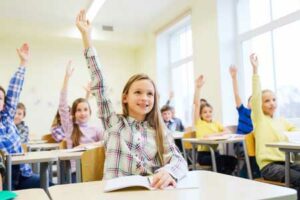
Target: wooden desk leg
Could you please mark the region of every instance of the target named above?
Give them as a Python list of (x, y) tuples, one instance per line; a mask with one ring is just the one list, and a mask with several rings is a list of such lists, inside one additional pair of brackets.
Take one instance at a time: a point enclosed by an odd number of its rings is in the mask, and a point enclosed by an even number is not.
[(244, 139), (243, 144), (244, 154), (247, 170), (247, 171), (249, 179), (253, 180), (251, 179), (253, 179), (251, 167), (248, 154), (247, 147)]
[(290, 183), (290, 153), (291, 152), (287, 151), (285, 153), (285, 183), (286, 187), (289, 187)]
[(208, 145), (211, 155), (212, 165), (214, 173), (215, 172), (217, 172), (217, 168), (216, 161), (215, 152), (213, 148), (209, 145)]
[(81, 159), (77, 159), (76, 162), (76, 182), (79, 183), (81, 182)]
[(193, 164), (192, 162), (193, 168), (193, 170), (196, 170), (196, 154), (195, 156), (196, 153), (195, 148), (196, 144), (192, 143), (192, 156)]
[(11, 155), (6, 155), (6, 162), (5, 160), (6, 166), (6, 175), (5, 177), (7, 186), (7, 190), (11, 191), (12, 189), (12, 168)]

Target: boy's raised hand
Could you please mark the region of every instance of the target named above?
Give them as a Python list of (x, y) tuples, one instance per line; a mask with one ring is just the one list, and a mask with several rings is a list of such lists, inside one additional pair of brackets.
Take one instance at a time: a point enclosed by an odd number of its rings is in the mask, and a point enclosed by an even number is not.
[(85, 34), (90, 34), (91, 30), (91, 26), (90, 22), (86, 19), (86, 14), (85, 10), (81, 10), (79, 14), (77, 16), (76, 21), (76, 25), (79, 30), (83, 36)]
[(237, 77), (237, 67), (235, 65), (231, 65), (229, 69), (230, 74), (233, 80), (234, 79)]
[(18, 49), (16, 49), (19, 57), (20, 59), (20, 66), (27, 66), (29, 58), (29, 45), (26, 43), (25, 43)]
[(196, 88), (200, 88), (204, 85), (205, 81), (204, 82), (204, 77), (205, 76), (201, 75), (196, 79), (195, 84)]

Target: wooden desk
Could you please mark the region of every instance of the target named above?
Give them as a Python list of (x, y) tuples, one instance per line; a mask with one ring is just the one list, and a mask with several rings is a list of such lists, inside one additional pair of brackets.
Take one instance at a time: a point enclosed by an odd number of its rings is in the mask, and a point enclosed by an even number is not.
[(281, 142), (278, 142), (274, 143), (269, 143), (265, 145), (268, 147), (279, 148), (279, 150), (283, 151), (285, 154), (285, 184), (288, 188), (290, 184), (290, 153), (294, 152), (295, 153), (299, 153), (300, 151), (300, 145), (299, 143)]
[(48, 162), (58, 161), (58, 157), (54, 154), (53, 154), (49, 151), (40, 151), (38, 152), (30, 152), (26, 153), (23, 155), (19, 156), (15, 156), (7, 155), (6, 162), (7, 174), (7, 178), (8, 190), (11, 190), (12, 165), (35, 163), (41, 163), (40, 175), (41, 187), (47, 190), (49, 183)]
[(211, 154), (213, 171), (217, 172), (216, 160), (215, 156), (215, 152), (212, 146), (215, 145), (225, 144), (236, 143), (242, 142), (243, 144), (245, 158), (247, 169), (247, 171), (249, 179), (253, 179), (251, 170), (249, 158), (247, 152), (247, 147), (245, 141), (245, 137), (242, 135), (237, 135), (234, 137), (232, 137), (228, 139), (222, 140), (201, 139), (195, 138), (185, 138), (181, 139), (185, 142), (188, 142), (192, 144), (193, 167), (194, 171), (196, 168), (196, 147), (199, 145), (204, 145), (208, 147), (210, 151)]
[(49, 200), (48, 196), (47, 195), (44, 191), (43, 189), (28, 189), (26, 190), (20, 190), (14, 191), (18, 196), (13, 200), (36, 200), (34, 199), (43, 200)]
[(274, 199), (297, 200), (296, 190), (288, 188), (258, 182), (246, 179), (230, 176), (208, 171), (192, 171), (188, 173), (188, 178), (198, 186), (197, 188), (183, 189), (161, 190), (151, 191), (147, 190), (125, 191), (119, 191), (108, 193), (103, 192), (105, 181), (100, 181), (80, 183), (75, 184), (59, 185), (53, 186), (48, 189), (53, 200), (82, 200), (80, 199), (97, 200), (101, 199), (110, 200), (118, 200), (122, 199), (139, 200), (164, 200), (168, 199), (177, 200), (184, 200), (189, 199), (189, 200), (212, 199), (232, 200), (251, 199)]

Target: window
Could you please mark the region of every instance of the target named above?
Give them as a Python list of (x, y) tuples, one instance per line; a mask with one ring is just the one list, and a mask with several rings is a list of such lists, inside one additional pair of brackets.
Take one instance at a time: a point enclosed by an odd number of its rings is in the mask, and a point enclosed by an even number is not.
[(157, 39), (158, 76), (158, 86), (161, 98), (159, 104), (164, 105), (171, 91), (174, 91), (174, 97), (171, 104), (175, 109), (176, 113), (176, 117), (180, 118), (186, 126), (192, 124), (192, 106), (194, 87), (193, 59), (192, 40), (192, 34), (190, 20), (190, 16), (187, 16), (165, 32), (160, 34)]
[[(258, 53), (260, 63), (259, 72), (261, 79), (262, 89), (270, 89), (276, 92), (278, 99), (278, 110), (280, 115), (289, 118), (300, 118), (300, 84), (299, 80), (300, 68), (299, 52), (300, 40), (300, 0), (265, 0), (261, 1), (255, 0), (240, 0), (237, 6), (238, 12), (238, 16), (247, 15), (246, 17), (238, 18), (239, 22), (239, 34), (238, 38), (242, 53), (242, 63), (244, 74), (244, 88), (247, 94), (251, 94), (251, 79), (248, 78), (252, 72), (249, 60), (249, 55), (253, 52)], [(258, 11), (255, 17), (250, 15), (256, 11)], [(241, 19), (248, 21), (242, 23)], [(265, 9), (265, 13), (259, 11)]]

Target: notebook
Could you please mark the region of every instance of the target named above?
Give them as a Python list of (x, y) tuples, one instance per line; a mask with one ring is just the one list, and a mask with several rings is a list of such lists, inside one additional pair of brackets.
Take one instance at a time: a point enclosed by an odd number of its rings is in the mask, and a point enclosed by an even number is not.
[[(153, 176), (149, 176), (131, 175), (133, 176), (128, 176), (120, 177), (108, 180), (105, 183), (104, 192), (109, 192), (126, 189), (142, 189), (155, 190), (155, 188), (151, 187), (151, 183), (153, 178)], [(170, 186), (163, 189), (177, 189), (194, 188), (198, 188), (198, 184), (189, 176), (184, 177), (184, 178), (177, 182), (176, 187)]]
[(15, 192), (7, 191), (0, 191), (0, 199), (3, 200), (9, 200), (13, 199), (17, 197), (17, 194)]

